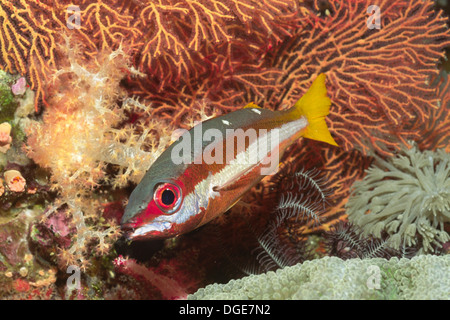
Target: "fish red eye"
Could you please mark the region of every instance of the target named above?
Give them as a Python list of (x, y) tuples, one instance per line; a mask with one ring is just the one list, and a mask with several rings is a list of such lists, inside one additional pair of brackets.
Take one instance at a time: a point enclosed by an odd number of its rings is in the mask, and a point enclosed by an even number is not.
[(181, 202), (181, 189), (177, 185), (170, 183), (162, 183), (156, 186), (154, 194), (154, 200), (156, 204), (161, 210), (167, 214), (171, 214), (178, 210)]

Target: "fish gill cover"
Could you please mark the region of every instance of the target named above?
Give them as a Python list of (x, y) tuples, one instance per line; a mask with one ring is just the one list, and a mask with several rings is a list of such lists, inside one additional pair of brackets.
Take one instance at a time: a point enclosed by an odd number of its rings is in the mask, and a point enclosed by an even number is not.
[[(375, 155), (386, 160), (400, 152), (408, 141), (414, 140), (420, 150), (449, 150), (450, 81), (439, 66), (450, 43), (448, 20), (432, 1), (294, 1), (214, 0), (108, 1), (15, 0), (0, 2), (0, 68), (5, 71), (0, 78), (0, 118), (2, 131), (0, 137), (0, 280), (2, 298), (180, 298), (209, 283), (222, 282), (241, 275), (237, 270), (217, 273), (213, 269), (230, 270), (234, 267), (226, 256), (237, 254), (241, 257), (264, 250), (277, 261), (297, 262), (331, 254), (322, 243), (322, 234), (338, 222), (347, 220), (345, 207), (353, 182), (364, 177)], [(326, 73), (328, 94), (332, 102), (328, 125), (340, 148), (312, 141), (301, 141), (287, 152), (278, 176), (269, 177), (252, 189), (230, 213), (194, 233), (169, 241), (144, 263), (120, 255), (114, 243), (120, 235), (118, 224), (130, 191), (152, 163), (170, 142), (171, 133), (178, 128), (189, 129), (195, 122), (236, 110), (251, 102), (272, 110), (281, 110), (293, 105), (305, 92), (319, 73)], [(317, 186), (297, 179), (299, 173), (308, 173), (326, 192), (326, 201), (310, 206), (317, 198)], [(314, 208), (319, 218), (297, 218), (305, 211), (284, 215), (276, 211), (285, 208)], [(81, 285), (77, 291), (66, 284), (68, 266), (76, 266)], [(27, 91), (15, 90), (26, 79)], [(174, 282), (178, 284), (171, 292), (166, 285)], [(254, 263), (243, 261), (238, 269)]]

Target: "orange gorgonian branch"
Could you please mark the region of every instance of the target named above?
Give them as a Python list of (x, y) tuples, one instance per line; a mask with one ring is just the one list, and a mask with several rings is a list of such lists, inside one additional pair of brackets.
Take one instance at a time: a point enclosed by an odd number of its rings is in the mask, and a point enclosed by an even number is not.
[(132, 26), (132, 22), (136, 18), (129, 12), (128, 8), (123, 9), (118, 6), (125, 1), (115, 0), (108, 1), (86, 1), (86, 7), (79, 13), (84, 22), (80, 25), (81, 29), (80, 37), (81, 35), (84, 43), (88, 43), (91, 51), (90, 56), (96, 55), (98, 51), (115, 48), (117, 44), (125, 42), (129, 51), (137, 46), (142, 45), (142, 42), (138, 39), (143, 35), (140, 30)]
[(410, 130), (414, 132), (419, 132), (420, 138), (417, 143), (421, 150), (434, 150), (442, 148), (445, 148), (446, 152), (450, 152), (450, 79), (446, 71), (442, 71), (439, 77), (436, 78), (433, 82), (435, 89), (436, 95), (439, 99), (437, 107), (431, 110), (428, 116), (428, 120), (423, 123), (420, 122), (414, 123)]
[[(43, 88), (50, 72), (50, 68), (56, 66), (56, 53), (58, 33), (64, 26), (63, 20), (54, 13), (58, 10), (57, 3), (54, 9), (43, 1), (17, 0), (12, 1), (2, 1), (0, 4), (0, 15), (1, 19), (0, 32), (0, 64), (2, 68), (8, 72), (13, 73), (17, 72), (23, 75), (27, 75), (31, 88), (37, 92), (36, 99), (45, 101), (45, 94)], [(46, 12), (48, 16), (47, 20), (40, 12)]]
[[(263, 46), (271, 42), (281, 41), (284, 36), (291, 35), (297, 24), (298, 19), (297, 14), (298, 9), (296, 2), (291, 0), (287, 1), (267, 0), (263, 1), (247, 0), (230, 0), (226, 1), (208, 0), (159, 0), (147, 2), (145, 6), (140, 12), (135, 24), (144, 34), (144, 43), (139, 60), (139, 65), (142, 70), (159, 79), (165, 83), (171, 80), (180, 81), (181, 77), (188, 77), (205, 68), (198, 60), (206, 58), (205, 47), (218, 46), (223, 48), (223, 44), (231, 43), (245, 35), (249, 42), (244, 44), (250, 48), (252, 44), (259, 50)], [(233, 53), (229, 50), (225, 52), (229, 59)], [(262, 40), (260, 44), (255, 44), (254, 39)], [(261, 38), (258, 33), (264, 34)]]

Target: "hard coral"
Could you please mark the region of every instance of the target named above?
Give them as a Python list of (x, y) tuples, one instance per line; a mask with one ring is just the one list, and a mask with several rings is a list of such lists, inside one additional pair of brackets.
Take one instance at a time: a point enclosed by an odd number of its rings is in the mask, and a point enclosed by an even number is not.
[(64, 25), (62, 18), (55, 15), (50, 19), (44, 22), (45, 17), (38, 12), (44, 12), (51, 17), (52, 7), (44, 2), (21, 0), (3, 1), (0, 4), (0, 14), (3, 22), (0, 31), (0, 42), (2, 49), (0, 56), (0, 61), (3, 69), (11, 73), (17, 72), (23, 75), (27, 75), (30, 80), (33, 89), (37, 90), (39, 98), (43, 98), (44, 94), (43, 89), (43, 83), (49, 72), (49, 67), (56, 64), (55, 50), (56, 46), (56, 40), (58, 33), (58, 27)]
[[(86, 267), (93, 263), (93, 255), (106, 256), (118, 232), (116, 213), (111, 214), (116, 222), (105, 221), (104, 204), (127, 196), (123, 189), (130, 182), (138, 182), (147, 168), (166, 146), (173, 127), (189, 127), (190, 123), (215, 113), (227, 113), (252, 101), (271, 109), (282, 109), (292, 104), (304, 93), (317, 73), (327, 72), (327, 84), (333, 104), (329, 123), (343, 148), (329, 148), (310, 141), (294, 146), (288, 156), (293, 173), (314, 168), (321, 171), (328, 188), (326, 211), (319, 216), (323, 225), (317, 226), (316, 219), (297, 221), (292, 217), (277, 230), (287, 240), (298, 240), (319, 230), (325, 230), (342, 218), (351, 183), (361, 176), (372, 159), (366, 156), (374, 149), (386, 153), (395, 150), (401, 140), (422, 137), (427, 148), (442, 147), (446, 140), (448, 107), (438, 109), (435, 88), (428, 86), (444, 47), (450, 43), (443, 15), (432, 11), (433, 1), (379, 1), (382, 29), (368, 29), (366, 24), (369, 1), (321, 1), (235, 0), (225, 1), (205, 0), (122, 1), (118, 0), (95, 1), (79, 0), (81, 28), (68, 30), (70, 14), (66, 0), (14, 0), (0, 3), (0, 44), (11, 38), (10, 44), (1, 46), (0, 61), (6, 70), (19, 72), (37, 92), (36, 102), (45, 102), (42, 118), (27, 126), (27, 148), (29, 156), (39, 165), (51, 171), (51, 182), (58, 195), (44, 215), (44, 225), (61, 227), (66, 231), (56, 254), (62, 268), (70, 262)], [(251, 195), (250, 207), (254, 213), (271, 214), (286, 190), (270, 181), (261, 183)], [(136, 264), (135, 281), (147, 276), (144, 287), (150, 287), (160, 273)], [(0, 95), (0, 111), (13, 115), (16, 107), (3, 108), (4, 97), (12, 97), (10, 80), (5, 95)], [(298, 192), (279, 205), (289, 212), (288, 204), (302, 204)], [(231, 226), (245, 223), (240, 214)], [(128, 95), (138, 95), (148, 102), (140, 102)], [(267, 253), (278, 253), (277, 248), (268, 246)], [(56, 212), (62, 216), (58, 221), (51, 220)], [(329, 10), (320, 10), (319, 5), (325, 4)], [(116, 212), (124, 209), (119, 201)], [(71, 40), (63, 39), (68, 32)], [(262, 202), (270, 206), (258, 207)]]
[(439, 256), (429, 255), (423, 255), (408, 259), (393, 258), (389, 260), (378, 258), (361, 260), (357, 259), (342, 260), (335, 257), (325, 257), (321, 259), (317, 259), (263, 274), (250, 276), (237, 280), (232, 280), (225, 284), (213, 284), (199, 290), (187, 298), (194, 300), (218, 299), (241, 300), (252, 299), (256, 300), (265, 299), (377, 299), (450, 299), (450, 255)]
[(450, 236), (445, 230), (445, 224), (450, 222), (450, 155), (442, 149), (435, 151), (419, 151), (415, 145), (410, 149), (404, 148), (401, 154), (396, 157), (386, 160), (376, 157), (376, 164), (369, 168), (363, 180), (355, 182), (352, 187), (352, 194), (346, 206), (348, 216), (350, 221), (362, 229), (364, 235), (372, 235), (380, 239), (383, 231), (387, 232), (390, 236), (388, 243), (397, 250), (401, 246), (409, 246), (419, 244), (424, 252), (432, 252), (434, 246), (439, 246), (450, 240)]

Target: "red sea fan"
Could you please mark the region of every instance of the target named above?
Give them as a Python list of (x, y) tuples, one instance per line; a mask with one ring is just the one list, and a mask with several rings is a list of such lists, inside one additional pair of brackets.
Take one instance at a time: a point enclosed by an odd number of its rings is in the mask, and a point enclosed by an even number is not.
[(437, 97), (440, 99), (436, 107), (430, 111), (427, 122), (421, 123), (415, 123), (411, 130), (420, 134), (420, 138), (417, 142), (421, 150), (434, 150), (442, 148), (445, 148), (446, 152), (450, 152), (450, 79), (446, 71), (442, 71), (438, 77), (433, 82), (436, 92)]
[[(263, 98), (267, 90), (276, 90), (274, 83), (283, 71), (263, 65), (266, 53), (285, 38), (291, 36), (300, 25), (301, 17), (298, 13), (299, 9), (295, 1), (273, 1), (233, 0), (220, 2), (214, 1), (174, 1), (166, 0), (157, 5), (149, 3), (136, 25), (143, 29), (150, 41), (135, 58), (141, 70), (147, 73), (146, 79), (129, 79), (128, 84), (130, 92), (152, 102), (156, 108), (152, 116), (170, 120), (174, 126), (183, 126), (195, 112), (201, 101), (218, 114), (230, 112), (253, 100)], [(148, 27), (157, 16), (165, 17), (161, 22), (161, 28), (152, 29)]]
[[(430, 110), (436, 109), (437, 100), (433, 89), (428, 86), (431, 76), (438, 74), (437, 63), (445, 54), (443, 49), (450, 44), (449, 31), (441, 12), (436, 12), (433, 7), (434, 1), (424, 1), (384, 0), (372, 2), (360, 0), (351, 1), (329, 1), (326, 15), (318, 16), (311, 14), (303, 19), (303, 24), (292, 38), (288, 39), (276, 50), (272, 53), (269, 65), (283, 70), (286, 74), (277, 80), (279, 92), (269, 93), (264, 104), (277, 109), (284, 104), (291, 105), (305, 92), (314, 78), (323, 71), (327, 74), (327, 86), (332, 103), (331, 114), (329, 118), (332, 134), (337, 137), (337, 143), (347, 151), (355, 147), (366, 153), (372, 149), (385, 153), (397, 149), (400, 140), (420, 138), (418, 133), (403, 129), (413, 122), (425, 123), (428, 119)], [(368, 7), (374, 3), (380, 10), (380, 29), (368, 28)], [(314, 1), (312, 7), (318, 10), (318, 1)]]
[[(329, 94), (333, 103), (329, 120), (332, 133), (342, 148), (347, 151), (357, 148), (367, 155), (374, 150), (386, 154), (398, 149), (399, 143), (409, 139), (420, 139), (420, 132), (409, 129), (415, 124), (423, 124), (429, 121), (431, 111), (436, 110), (437, 102), (435, 90), (428, 85), (438, 72), (437, 64), (444, 55), (443, 49), (450, 44), (450, 33), (442, 13), (434, 10), (432, 1), (407, 1), (403, 0), (371, 2), (364, 0), (324, 2), (329, 7), (320, 15), (319, 1), (305, 1), (297, 7), (280, 5), (278, 9), (285, 22), (274, 15), (274, 6), (267, 6), (266, 14), (270, 14), (274, 17), (271, 21), (272, 32), (265, 27), (261, 19), (254, 18), (245, 22), (231, 9), (236, 2), (242, 5), (244, 1), (225, 2), (229, 9), (226, 14), (235, 15), (233, 19), (224, 19), (223, 34), (234, 36), (218, 42), (204, 38), (201, 45), (195, 46), (178, 55), (173, 54), (173, 44), (166, 55), (151, 55), (145, 49), (140, 57), (151, 70), (146, 80), (138, 79), (128, 83), (131, 93), (138, 95), (154, 103), (155, 110), (152, 116), (164, 119), (170, 119), (173, 125), (181, 127), (200, 101), (206, 101), (209, 108), (220, 114), (230, 112), (250, 102), (254, 102), (265, 108), (280, 109), (293, 105), (309, 87), (314, 78), (321, 72), (326, 73)], [(372, 3), (380, 8), (380, 29), (370, 29), (367, 25), (370, 14), (366, 12)], [(166, 63), (164, 59), (174, 62), (161, 78), (160, 73)], [(170, 19), (178, 18), (175, 13)], [(184, 2), (176, 2), (181, 7)], [(190, 22), (188, 30), (192, 31)]]
[(188, 77), (213, 70), (214, 72), (223, 67), (235, 68), (234, 55), (243, 55), (236, 60), (241, 63), (251, 54), (257, 53), (261, 48), (281, 40), (285, 35), (291, 35), (291, 31), (298, 26), (297, 6), (296, 1), (290, 0), (285, 1), (269, 0), (260, 1), (250, 0), (229, 0), (225, 1), (209, 0), (162, 0), (146, 2), (140, 9), (135, 25), (138, 29), (143, 31), (143, 43), (141, 54), (137, 57), (139, 68), (161, 82), (161, 88), (168, 82), (173, 81), (177, 82)]

